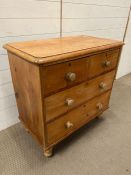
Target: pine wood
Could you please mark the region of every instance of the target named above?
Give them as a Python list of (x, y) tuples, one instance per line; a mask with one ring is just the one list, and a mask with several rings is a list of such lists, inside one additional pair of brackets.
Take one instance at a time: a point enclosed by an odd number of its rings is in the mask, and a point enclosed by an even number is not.
[[(49, 144), (60, 141), (59, 140), (59, 139), (64, 138), (65, 135), (68, 135), (78, 128), (82, 125), (83, 125), (93, 118), (93, 117), (98, 115), (106, 109), (108, 108), (108, 104), (110, 93), (110, 91), (98, 97), (94, 98), (88, 102), (82, 105), (74, 110), (73, 110), (62, 116), (57, 120), (48, 124), (47, 126), (48, 144)], [(72, 123), (73, 123), (73, 127), (69, 128), (66, 128), (65, 124), (69, 121)], [(100, 103), (104, 104), (103, 105), (103, 107), (102, 111), (97, 108), (97, 104)]]
[(75, 36), (71, 37), (67, 37), (42, 40), (30, 41), (23, 42), (9, 43), (3, 46), (7, 49), (7, 50), (19, 56), (28, 61), (39, 64), (44, 64), (49, 63), (60, 62), (68, 59), (75, 59), (80, 56), (85, 56), (86, 54), (93, 53), (107, 49), (110, 49), (114, 47), (119, 47), (124, 44), (122, 43), (124, 42), (107, 39), (93, 37), (87, 36)]
[(11, 54), (13, 53), (8, 53), (10, 66), (11, 70), (12, 77), (14, 88), (16, 99), (17, 104), (19, 113), (19, 117), (29, 130), (37, 137), (38, 141), (42, 144), (44, 143), (44, 136), (43, 119), (44, 121), (42, 107), (43, 106), (42, 102), (41, 89), (41, 85), (39, 73), (39, 68), (37, 65), (33, 64), (29, 64), (24, 60), (20, 59), (18, 56)]
[[(99, 95), (112, 88), (112, 85), (115, 74), (115, 73), (114, 69), (113, 71), (100, 76), (92, 80), (81, 83), (81, 84), (57, 93), (46, 98), (45, 97), (46, 113), (46, 120), (47, 122), (67, 112), (83, 103), (92, 98)], [(67, 99), (70, 98), (74, 100), (74, 102), (71, 106), (67, 106), (65, 103), (66, 99)], [(101, 90), (101, 89), (99, 86), (101, 82), (103, 82), (107, 85), (106, 86), (105, 90)]]
[[(12, 77), (20, 119), (24, 125), (27, 131), (31, 133), (38, 141), (42, 147), (45, 155), (47, 157), (52, 155), (52, 151), (54, 146), (73, 132), (94, 118), (100, 116), (101, 113), (108, 108), (111, 91), (116, 72), (120, 54), (123, 43), (120, 41), (110, 40), (86, 36), (78, 36), (74, 37), (66, 37), (59, 39), (54, 39), (34, 41), (7, 44), (3, 47), (7, 48)], [(106, 61), (111, 62), (105, 68), (102, 63)], [(71, 77), (67, 76), (71, 73)]]
[[(117, 66), (118, 57), (120, 50), (121, 49), (117, 49), (110, 51), (95, 55), (89, 57), (90, 61), (88, 62), (90, 62), (89, 71), (89, 78), (92, 78), (98, 75), (113, 69)], [(105, 61), (110, 61), (110, 65), (108, 67), (104, 66)]]
[[(41, 65), (41, 72), (42, 78), (46, 77), (46, 78), (43, 85), (44, 95), (47, 96), (50, 94), (51, 94), (65, 88), (68, 88), (74, 85), (84, 81), (87, 80), (88, 72), (88, 59), (87, 61), (84, 57), (83, 59), (80, 59), (72, 61), (62, 63), (53, 65), (52, 66), (48, 66), (44, 68)], [(76, 74), (76, 80), (75, 80), (72, 82), (66, 79), (66, 75), (68, 72), (72, 72)]]

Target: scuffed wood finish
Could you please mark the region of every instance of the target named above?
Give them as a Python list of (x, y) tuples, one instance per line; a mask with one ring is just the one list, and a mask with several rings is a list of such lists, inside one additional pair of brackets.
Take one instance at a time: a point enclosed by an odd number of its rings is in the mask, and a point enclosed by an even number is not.
[[(62, 114), (67, 112), (83, 103), (88, 100), (103, 93), (112, 88), (112, 85), (115, 74), (115, 70), (111, 72), (110, 72), (96, 78), (89, 81), (83, 83), (79, 85), (63, 91), (57, 93), (53, 95), (46, 98), (45, 97), (46, 113), (46, 120), (47, 122), (57, 117)], [(72, 104), (68, 106), (66, 103), (67, 98), (68, 99), (72, 99), (73, 101), (73, 103)], [(103, 90), (100, 86), (101, 82), (105, 84), (105, 88)]]
[(15, 93), (18, 109), (19, 113), (19, 117), (22, 122), (23, 122), (25, 126), (37, 139), (41, 144), (44, 144), (44, 136), (43, 119), (42, 104), (43, 106), (41, 99), (41, 88), (39, 72), (39, 68), (38, 66), (31, 63), (27, 63), (26, 61), (11, 53), (9, 53), (9, 60), (11, 71), (12, 77)]
[(42, 40), (30, 41), (23, 42), (9, 43), (3, 46), (7, 49), (7, 50), (31, 62), (39, 64), (47, 64), (57, 62), (63, 62), (64, 60), (75, 59), (80, 56), (85, 56), (86, 54), (90, 54), (96, 52), (101, 51), (115, 47), (122, 47), (120, 46), (124, 44), (122, 43), (124, 42), (107, 39), (98, 38), (94, 37), (86, 36), (76, 36), (72, 37), (67, 37)]
[(121, 48), (123, 43), (119, 41), (109, 40), (86, 36), (78, 36), (74, 37), (66, 37), (59, 39), (53, 39), (7, 44), (4, 46), (8, 51), (9, 60), (10, 64), (12, 77), (20, 119), (24, 125), (27, 131), (31, 133), (39, 142), (42, 147), (43, 147), (44, 155), (48, 157), (52, 155), (53, 147), (58, 143), (76, 130), (96, 117), (100, 116), (100, 114), (108, 108), (110, 95), (118, 64)]
[[(43, 84), (44, 95), (46, 96), (48, 95), (64, 88), (68, 88), (74, 85), (84, 81), (87, 80), (88, 72), (88, 60), (84, 59), (80, 59), (73, 61), (71, 61), (63, 63), (57, 64), (50, 66), (45, 67), (41, 66), (41, 76), (44, 83)], [(72, 81), (67, 79), (66, 77), (68, 73), (74, 73), (76, 77), (75, 80)], [(43, 78), (46, 77), (45, 79)]]
[[(83, 125), (93, 118), (98, 115), (106, 109), (108, 108), (109, 97), (110, 95), (110, 91), (102, 95), (93, 99), (77, 108), (78, 109), (73, 110), (67, 114), (65, 115), (64, 115), (58, 119), (55, 120), (55, 121), (48, 124), (47, 125), (48, 143), (49, 144), (51, 144), (55, 142), (58, 142), (59, 140), (64, 138), (64, 136), (68, 135), (78, 128), (82, 125)], [(73, 125), (68, 128), (66, 125), (68, 121), (69, 122)], [(100, 109), (96, 106), (99, 104), (103, 105), (102, 106), (102, 109)]]
[(110, 70), (114, 69), (117, 65), (118, 58), (120, 50), (121, 49), (116, 49), (106, 52), (94, 55), (89, 57), (90, 61), (88, 62), (90, 62), (89, 71), (89, 78), (92, 78), (101, 74)]

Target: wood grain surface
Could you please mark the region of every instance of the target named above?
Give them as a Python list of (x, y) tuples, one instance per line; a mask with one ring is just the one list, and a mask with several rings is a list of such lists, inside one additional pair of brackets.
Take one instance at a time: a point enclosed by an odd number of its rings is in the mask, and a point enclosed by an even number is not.
[(81, 56), (87, 54), (94, 52), (112, 48), (115, 47), (119, 47), (123, 45), (123, 42), (114, 40), (98, 38), (89, 36), (76, 36), (72, 37), (69, 37), (57, 38), (45, 40), (40, 40), (23, 42), (11, 43), (4, 45), (4, 49), (5, 48), (9, 51), (14, 53), (31, 62), (37, 63), (38, 64), (42, 64), (55, 62), (62, 61), (68, 58)]
[(9, 54), (9, 59), (11, 70), (12, 77), (15, 93), (18, 108), (19, 116), (19, 117), (30, 131), (35, 135), (38, 141), (42, 144), (44, 144), (44, 137), (43, 118), (43, 114), (41, 96), (40, 76), (39, 75), (39, 67), (36, 65), (28, 62), (10, 53)]
[[(62, 114), (67, 112), (83, 103), (88, 100), (103, 93), (112, 88), (112, 85), (115, 74), (115, 70), (111, 72), (107, 73), (89, 81), (83, 83), (74, 87), (64, 90), (46, 98), (45, 97), (46, 113), (46, 120), (47, 122), (57, 117)], [(66, 101), (66, 99), (71, 99), (74, 101), (72, 105), (70, 106), (69, 106), (65, 103)], [(102, 82), (106, 85), (105, 89), (102, 90), (99, 86)]]
[[(108, 108), (109, 97), (110, 95), (110, 91), (109, 91), (104, 94), (91, 100), (88, 102), (65, 115), (64, 115), (60, 118), (52, 122), (47, 125), (48, 143), (50, 144), (54, 142), (56, 142), (60, 139), (63, 139), (65, 135), (69, 135), (71, 133), (77, 128), (79, 128), (82, 124), (86, 124), (88, 121), (92, 119), (92, 117), (99, 115), (102, 112), (106, 109)], [(99, 104), (100, 102), (103, 106), (102, 110), (99, 110), (97, 107), (98, 102)], [(73, 126), (69, 128), (66, 127), (67, 122), (69, 122), (73, 124)]]
[(75, 37), (67, 37), (59, 39), (42, 40), (9, 44), (5, 45), (5, 47), (8, 51), (9, 60), (17, 105), (18, 107), (19, 117), (26, 129), (28, 131), (38, 140), (44, 151), (45, 156), (49, 156), (52, 155), (52, 150), (55, 145), (86, 123), (98, 116), (108, 108), (110, 95), (118, 64), (121, 48), (123, 44), (122, 42), (85, 36), (79, 36)]
[[(44, 95), (47, 96), (52, 93), (54, 93), (62, 89), (67, 88), (68, 88), (86, 80), (87, 80), (88, 74), (88, 60), (84, 59), (80, 59), (72, 61), (62, 63), (49, 66), (45, 67), (41, 66), (40, 69), (41, 73), (42, 81), (44, 81), (43, 86), (44, 91)], [(68, 73), (72, 73), (75, 74), (76, 77), (75, 80), (71, 81), (66, 78), (66, 77)]]

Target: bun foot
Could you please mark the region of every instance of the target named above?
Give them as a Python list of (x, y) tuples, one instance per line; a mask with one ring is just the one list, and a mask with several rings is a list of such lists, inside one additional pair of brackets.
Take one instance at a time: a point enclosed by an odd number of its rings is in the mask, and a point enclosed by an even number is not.
[(28, 134), (29, 132), (30, 134), (29, 129), (25, 128), (25, 130)]
[(95, 118), (97, 119), (102, 119), (103, 118), (102, 115), (100, 115)]
[(50, 149), (44, 150), (44, 156), (49, 157), (51, 157), (53, 152), (53, 148), (48, 148)]

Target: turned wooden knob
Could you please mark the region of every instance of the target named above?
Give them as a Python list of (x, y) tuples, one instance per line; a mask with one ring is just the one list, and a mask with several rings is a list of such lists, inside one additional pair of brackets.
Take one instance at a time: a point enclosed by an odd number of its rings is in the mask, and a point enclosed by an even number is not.
[(99, 84), (99, 88), (103, 90), (107, 89), (106, 88), (106, 84), (103, 82), (102, 82)]
[(74, 99), (68, 98), (65, 100), (65, 104), (68, 106), (70, 106), (74, 103)]
[(72, 123), (69, 121), (67, 121), (65, 125), (66, 128), (69, 129), (67, 128), (72, 128), (74, 126), (73, 123)]
[(66, 74), (66, 79), (70, 81), (74, 81), (76, 79), (76, 75), (77, 74), (70, 72)]
[(103, 108), (103, 104), (101, 103), (99, 103), (96, 105), (97, 109), (102, 110)]
[(111, 61), (106, 60), (105, 62), (104, 60), (103, 66), (105, 67), (109, 67), (111, 65)]

